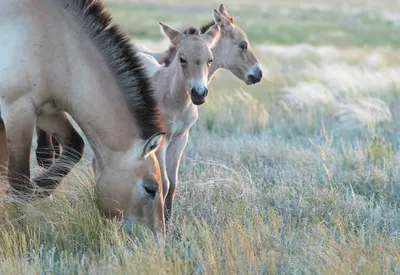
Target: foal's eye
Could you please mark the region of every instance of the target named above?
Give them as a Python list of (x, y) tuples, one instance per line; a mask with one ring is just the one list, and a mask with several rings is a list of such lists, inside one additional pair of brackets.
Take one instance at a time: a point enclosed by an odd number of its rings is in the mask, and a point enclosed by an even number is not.
[(248, 46), (248, 43), (244, 41), (243, 42), (239, 44), (239, 47), (243, 50), (247, 50)]
[(144, 187), (144, 188), (146, 192), (149, 196), (150, 197), (153, 199), (155, 198), (157, 190), (155, 187), (145, 186)]
[(210, 59), (208, 62), (209, 67), (212, 63), (214, 61), (212, 60), (214, 59)]
[(185, 59), (181, 57), (180, 60), (181, 65), (185, 65), (186, 64), (186, 60)]

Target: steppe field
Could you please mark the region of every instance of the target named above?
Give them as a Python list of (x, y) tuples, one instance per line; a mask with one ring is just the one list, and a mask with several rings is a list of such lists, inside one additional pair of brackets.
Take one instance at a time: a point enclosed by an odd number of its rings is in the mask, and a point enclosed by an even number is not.
[[(224, 3), (229, 13), (235, 17), (235, 23), (245, 31), (263, 66), (264, 78), (258, 85), (247, 86), (227, 71), (220, 71), (211, 82), (206, 103), (199, 108), (199, 120), (191, 131), (188, 145), (181, 163), (180, 178), (173, 219), (165, 246), (158, 246), (152, 238), (138, 243), (119, 231), (118, 222), (105, 220), (96, 206), (90, 147), (86, 147), (85, 158), (64, 181), (52, 197), (28, 203), (11, 202), (5, 195), (0, 195), (0, 274), (400, 274), (400, 0), (229, 0)], [(169, 44), (160, 33), (158, 21), (163, 21), (179, 29), (208, 23), (212, 18), (212, 12), (220, 3), (213, 0), (108, 0), (107, 4), (115, 19), (134, 40), (155, 50), (165, 50)], [(32, 154), (32, 166), (35, 171), (39, 170)]]

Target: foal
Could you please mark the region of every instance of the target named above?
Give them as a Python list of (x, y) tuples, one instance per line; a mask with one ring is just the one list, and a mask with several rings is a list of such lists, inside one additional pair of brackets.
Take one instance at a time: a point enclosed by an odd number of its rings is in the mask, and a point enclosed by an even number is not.
[[(213, 61), (208, 72), (208, 82), (220, 68), (225, 68), (232, 72), (237, 77), (249, 85), (257, 83), (261, 81), (262, 75), (261, 65), (251, 48), (247, 37), (243, 31), (233, 23), (233, 17), (229, 16), (223, 4), (219, 6), (219, 11), (215, 10), (213, 12), (215, 22), (206, 25), (201, 28), (201, 33), (209, 32), (218, 23), (221, 28), (220, 37), (212, 46)], [(168, 102), (161, 101), (162, 114), (168, 130), (168, 136), (172, 135), (171, 132), (176, 132), (173, 142), (170, 141), (166, 152), (166, 160), (168, 181), (163, 178), (163, 187), (164, 195), (168, 189), (165, 199), (165, 212), (166, 224), (168, 227), (168, 221), (171, 217), (174, 198), (178, 181), (178, 173), (180, 160), (187, 143), (188, 135), (188, 131), (197, 119), (198, 114), (196, 106), (192, 105), (185, 116), (176, 115), (175, 110), (179, 111), (179, 103), (184, 102), (183, 107), (187, 101), (172, 100)], [(160, 85), (155, 78), (162, 70), (176, 64), (181, 58), (180, 51), (173, 42), (169, 50), (161, 54), (160, 53), (150, 52), (151, 55), (145, 53), (141, 54), (146, 70), (149, 75), (153, 75), (156, 85)], [(175, 30), (167, 30), (169, 31), (163, 30), (172, 41), (171, 37), (183, 35)], [(193, 29), (189, 28), (183, 33), (193, 32)], [(163, 153), (163, 149), (160, 149), (157, 155), (159, 156)], [(157, 63), (165, 63), (162, 67)], [(157, 86), (157, 94), (159, 91), (159, 86)], [(204, 103), (205, 97), (200, 102)], [(182, 131), (175, 131), (180, 128)], [(142, 51), (144, 47), (139, 47)]]
[[(248, 85), (256, 84), (262, 80), (262, 71), (261, 66), (254, 52), (252, 51), (249, 40), (243, 30), (238, 26), (234, 24), (234, 18), (229, 15), (224, 5), (222, 3), (217, 10), (213, 10), (213, 15), (214, 21), (200, 27), (201, 33), (205, 33), (212, 26), (217, 23), (221, 23), (221, 37), (212, 48), (212, 52), (214, 57), (214, 61), (209, 71), (209, 82), (219, 69), (226, 69), (232, 72), (235, 76), (243, 81)], [(157, 62), (161, 64), (166, 64), (170, 63), (175, 54), (176, 50), (173, 44), (166, 52), (154, 52), (141, 45), (137, 45), (138, 50), (154, 57)]]
[[(25, 194), (37, 192), (41, 195), (47, 195), (51, 193), (82, 155), (82, 149), (76, 154), (70, 147), (81, 147), (82, 141), (63, 111), (70, 114), (82, 129), (94, 151), (97, 166), (96, 173), (100, 208), (107, 214), (118, 215), (122, 213), (127, 225), (145, 225), (161, 236), (165, 236), (164, 202), (159, 164), (155, 154), (164, 137), (164, 128), (152, 86), (127, 38), (115, 25), (111, 25), (111, 16), (99, 0), (0, 0), (0, 104), (4, 127), (0, 127), (0, 158), (3, 162), (8, 154), (8, 181), (13, 189)], [(33, 180), (35, 186), (31, 186), (29, 160), (33, 131), (35, 125), (55, 136), (63, 147), (62, 154), (44, 174)], [(71, 165), (64, 164), (71, 161)]]
[(160, 105), (162, 116), (167, 129), (167, 137), (165, 145), (157, 152), (157, 156), (161, 163), (165, 163), (166, 167), (161, 167), (161, 171), (165, 203), (165, 217), (167, 225), (172, 212), (173, 201), (176, 190), (176, 185), (178, 177), (178, 169), (181, 157), (188, 140), (189, 130), (198, 118), (198, 114), (197, 105), (203, 104), (208, 93), (207, 85), (209, 72), (211, 66), (213, 62), (213, 56), (210, 48), (217, 42), (220, 36), (220, 24), (216, 24), (210, 28), (205, 34), (200, 35), (198, 29), (190, 28), (183, 33), (160, 22), (163, 32), (169, 39), (176, 51), (174, 57), (170, 61), (167, 66), (160, 66), (155, 60), (150, 64), (151, 60), (144, 54), (140, 55), (142, 59), (146, 64), (145, 68), (152, 77), (153, 82), (156, 89), (156, 96)]

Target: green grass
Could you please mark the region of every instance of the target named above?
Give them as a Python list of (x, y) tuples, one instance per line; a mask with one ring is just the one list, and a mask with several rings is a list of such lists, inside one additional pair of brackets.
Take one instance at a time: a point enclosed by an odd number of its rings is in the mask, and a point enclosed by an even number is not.
[[(151, 237), (139, 242), (123, 234), (117, 221), (105, 219), (97, 209), (94, 188), (94, 181), (90, 166), (91, 150), (86, 150), (86, 158), (68, 177), (52, 197), (27, 204), (0, 195), (0, 274), (400, 274), (400, 130), (399, 31), (379, 13), (359, 11), (351, 14), (335, 9), (325, 11), (300, 9), (296, 4), (278, 10), (281, 1), (272, 1), (275, 6), (270, 9), (253, 9), (258, 4), (251, 1), (231, 11), (237, 22), (246, 32), (264, 67), (264, 80), (257, 85), (247, 86), (228, 72), (220, 72), (212, 82), (206, 104), (199, 108), (200, 117), (193, 129), (180, 168), (180, 181), (176, 198), (175, 214), (165, 246), (158, 246)], [(212, 3), (191, 3), (181, 6), (170, 4), (137, 4), (131, 5), (109, 4), (114, 16), (135, 39), (161, 40), (157, 21), (162, 20), (178, 28), (205, 23), (211, 18)], [(334, 100), (327, 104), (313, 92), (313, 82), (324, 86)], [(303, 95), (299, 96), (282, 91), (289, 87)], [(318, 45), (334, 45), (333, 50), (324, 48)], [(306, 43), (317, 47), (304, 47), (298, 43)], [(384, 119), (388, 110), (391, 119)], [(307, 85), (303, 92), (300, 84)], [(368, 102), (370, 98), (382, 100)]]

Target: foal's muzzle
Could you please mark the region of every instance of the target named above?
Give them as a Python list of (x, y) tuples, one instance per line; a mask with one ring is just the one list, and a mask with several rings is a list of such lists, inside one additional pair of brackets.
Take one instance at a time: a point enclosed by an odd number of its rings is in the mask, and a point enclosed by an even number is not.
[(205, 88), (201, 91), (197, 90), (196, 88), (192, 88), (190, 92), (191, 99), (194, 105), (199, 105), (203, 104), (208, 93), (208, 89), (206, 88)]
[(251, 84), (255, 84), (261, 81), (263, 75), (262, 70), (259, 70), (251, 74), (249, 74), (247, 79), (246, 84), (251, 85)]

